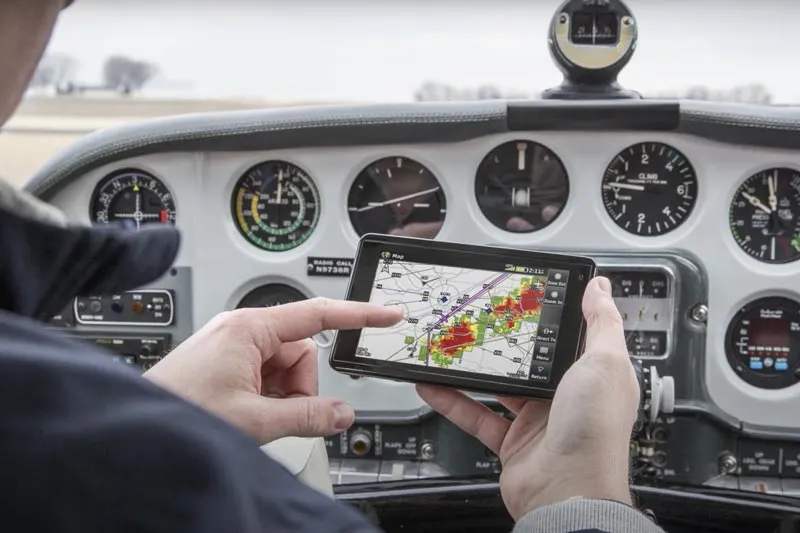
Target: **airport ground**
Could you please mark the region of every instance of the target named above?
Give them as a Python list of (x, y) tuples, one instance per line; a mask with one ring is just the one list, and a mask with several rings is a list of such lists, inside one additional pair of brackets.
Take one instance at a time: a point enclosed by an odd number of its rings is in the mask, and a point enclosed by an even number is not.
[(309, 103), (217, 100), (143, 99), (122, 97), (38, 97), (26, 99), (0, 133), (0, 177), (17, 186), (22, 186), (28, 179), (46, 160), (78, 138), (93, 131), (149, 118), (171, 115), (204, 112), (304, 105)]

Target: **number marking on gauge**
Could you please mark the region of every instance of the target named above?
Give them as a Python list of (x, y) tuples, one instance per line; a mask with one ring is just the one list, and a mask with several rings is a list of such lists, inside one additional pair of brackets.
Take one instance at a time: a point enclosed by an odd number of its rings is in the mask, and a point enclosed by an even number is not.
[(320, 213), (320, 203), (319, 194), (315, 184), (308, 174), (298, 166), (284, 161), (267, 161), (251, 168), (240, 178), (234, 188), (232, 199), (232, 211), (238, 231), (254, 246), (270, 251), (285, 251), (293, 249), (308, 240), (318, 224)]
[(729, 220), (731, 233), (735, 241), (744, 252), (762, 262), (775, 264), (788, 263), (800, 259), (800, 171), (791, 168), (779, 167), (769, 169), (756, 173), (745, 180), (735, 193), (729, 208)]
[(694, 170), (686, 156), (672, 146), (658, 142), (644, 142), (629, 147), (614, 157), (604, 173), (601, 189), (603, 203), (610, 218), (621, 228), (632, 234), (643, 236), (659, 236), (670, 232), (680, 227), (693, 209), (696, 202), (697, 181)]

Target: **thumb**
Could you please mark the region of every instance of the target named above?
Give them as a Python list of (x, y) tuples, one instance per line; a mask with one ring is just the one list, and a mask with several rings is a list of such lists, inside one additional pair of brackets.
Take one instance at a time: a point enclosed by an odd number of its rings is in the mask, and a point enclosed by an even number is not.
[(585, 291), (583, 301), (583, 313), (587, 323), (587, 330), (585, 352), (590, 353), (603, 353), (614, 356), (621, 356), (628, 357), (628, 353), (622, 319), (611, 294), (611, 285), (608, 279), (604, 277), (595, 277), (588, 285)]
[(257, 408), (252, 411), (259, 421), (255, 432), (262, 442), (268, 442), (280, 438), (289, 436), (306, 437), (316, 437), (333, 435), (341, 432), (350, 427), (354, 421), (354, 411), (349, 405), (340, 400), (333, 398), (316, 397), (270, 398), (258, 396), (253, 399), (257, 402)]

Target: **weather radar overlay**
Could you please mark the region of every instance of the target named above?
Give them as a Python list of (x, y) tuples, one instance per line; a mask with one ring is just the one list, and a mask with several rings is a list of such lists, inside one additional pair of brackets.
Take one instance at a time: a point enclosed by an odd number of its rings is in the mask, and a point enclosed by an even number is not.
[(529, 377), (539, 325), (547, 276), (482, 270), (400, 261), (381, 256), (370, 298), (371, 302), (384, 305), (398, 305), (405, 308), (405, 320), (391, 328), (364, 328), (355, 356), (385, 361), (458, 370), (486, 375), (525, 379)]

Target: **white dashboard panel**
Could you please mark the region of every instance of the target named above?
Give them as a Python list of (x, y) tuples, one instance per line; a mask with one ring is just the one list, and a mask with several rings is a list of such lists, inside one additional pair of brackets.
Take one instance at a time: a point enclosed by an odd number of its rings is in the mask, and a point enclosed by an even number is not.
[[(155, 154), (117, 161), (92, 170), (72, 183), (50, 200), (76, 222), (88, 223), (90, 194), (98, 181), (112, 171), (132, 167), (148, 171), (163, 180), (176, 198), (177, 225), (185, 236), (176, 266), (192, 267), (194, 284), (194, 316), (198, 327), (220, 311), (233, 308), (249, 290), (269, 282), (289, 284), (309, 296), (343, 297), (347, 278), (310, 277), (306, 273), (306, 257), (353, 257), (358, 238), (350, 223), (346, 207), (348, 190), (358, 172), (371, 162), (387, 156), (405, 156), (421, 162), (436, 175), (446, 195), (448, 211), (437, 240), (578, 251), (680, 250), (696, 256), (710, 279), (708, 330), (705, 365), (706, 382), (711, 399), (726, 413), (744, 422), (781, 427), (800, 427), (800, 390), (800, 384), (780, 390), (763, 390), (747, 384), (734, 374), (725, 357), (724, 338), (729, 320), (742, 304), (763, 295), (786, 295), (800, 299), (800, 262), (770, 266), (747, 256), (734, 242), (728, 224), (728, 207), (736, 189), (752, 173), (774, 166), (800, 167), (800, 152), (725, 144), (686, 135), (658, 132), (522, 132), (490, 135), (462, 142), (447, 143), (293, 149), (271, 151)], [(678, 229), (661, 237), (638, 237), (619, 229), (607, 215), (601, 202), (601, 179), (606, 166), (618, 152), (642, 140), (668, 143), (684, 153), (695, 169), (699, 186), (697, 204), (688, 220)], [(480, 212), (474, 193), (475, 172), (484, 155), (501, 143), (519, 139), (535, 140), (553, 150), (562, 159), (570, 178), (569, 200), (560, 216), (549, 226), (535, 233), (508, 233), (490, 224)], [(293, 162), (308, 172), (318, 187), (321, 200), (320, 222), (312, 237), (298, 248), (285, 252), (265, 252), (251, 245), (237, 232), (231, 213), (231, 195), (236, 181), (252, 164), (275, 159)], [(401, 411), (419, 409), (423, 404), (410, 385), (370, 379), (355, 380), (329, 371), (326, 350), (320, 350), (320, 393), (344, 398), (358, 409), (370, 411)]]

